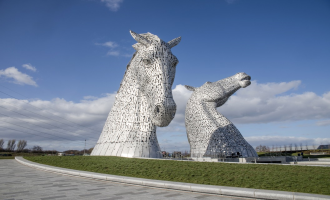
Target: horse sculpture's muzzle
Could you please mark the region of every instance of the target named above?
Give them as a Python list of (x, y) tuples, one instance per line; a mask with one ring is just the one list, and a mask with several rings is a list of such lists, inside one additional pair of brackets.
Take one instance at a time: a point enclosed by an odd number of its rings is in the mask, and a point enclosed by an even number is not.
[(238, 80), (239, 85), (243, 88), (244, 88), (250, 85), (251, 83), (251, 77), (245, 73), (243, 72), (239, 73), (238, 74), (237, 72), (236, 77)]
[(169, 125), (169, 124), (173, 119), (175, 115), (176, 111), (176, 105), (173, 99), (169, 100), (168, 98), (166, 102), (159, 103), (154, 106), (153, 114), (152, 119), (153, 124), (157, 126), (162, 127)]

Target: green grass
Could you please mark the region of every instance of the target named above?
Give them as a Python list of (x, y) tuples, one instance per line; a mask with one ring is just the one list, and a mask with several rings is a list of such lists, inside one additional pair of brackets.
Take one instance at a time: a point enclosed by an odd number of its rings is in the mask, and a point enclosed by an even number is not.
[(34, 157), (23, 157), (31, 161), (49, 165), (73, 169), (102, 173), (109, 174), (136, 177), (161, 180), (215, 185), (239, 187), (274, 190), (321, 194), (330, 195), (330, 168), (326, 167), (297, 166), (275, 165), (237, 164), (219, 163), (197, 162), (186, 162), (166, 160), (153, 160), (117, 157), (75, 156), (60, 157), (52, 156), (38, 156)]
[(10, 154), (13, 156), (0, 156), (0, 159), (14, 159), (16, 155), (17, 156), (25, 156), (23, 157), (30, 156), (40, 156), (44, 154), (40, 153), (31, 153), (15, 152), (0, 152), (0, 154)]
[(14, 159), (14, 156), (0, 156), (0, 159)]

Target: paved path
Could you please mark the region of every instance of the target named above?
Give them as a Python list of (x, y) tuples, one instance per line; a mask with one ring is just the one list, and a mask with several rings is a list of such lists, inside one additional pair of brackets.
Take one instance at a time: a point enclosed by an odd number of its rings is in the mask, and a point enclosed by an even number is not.
[(181, 200), (185, 199), (196, 200), (202, 199), (209, 200), (217, 199), (218, 200), (242, 200), (245, 198), (233, 198), (215, 195), (209, 195), (205, 194), (171, 190), (152, 188), (148, 187), (136, 186), (91, 179), (69, 176), (43, 171), (26, 166), (19, 163), (15, 160), (0, 159), (0, 200), (10, 200), (31, 199), (35, 200), (39, 199), (44, 200), (62, 199), (73, 200), (78, 199), (107, 200), (117, 200), (134, 199), (138, 200), (143, 199), (152, 199)]

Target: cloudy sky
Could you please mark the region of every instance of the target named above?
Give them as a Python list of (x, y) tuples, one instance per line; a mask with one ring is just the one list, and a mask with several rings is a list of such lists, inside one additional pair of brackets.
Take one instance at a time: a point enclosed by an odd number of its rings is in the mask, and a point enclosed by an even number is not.
[(177, 104), (177, 112), (174, 119), (168, 127), (157, 128), (158, 139), (162, 150), (189, 150), (184, 123), (185, 106), (191, 94), (183, 85), (198, 87), (208, 81), (216, 81), (233, 75), (238, 72), (245, 72), (252, 77), (252, 84), (248, 87), (240, 90), (223, 106), (218, 110), (233, 122), (251, 145), (276, 145), (301, 144), (310, 146), (330, 143), (330, 19), (330, 1), (294, 0), (290, 1), (278, 0), (274, 1), (254, 0), (250, 1), (236, 0), (184, 0), (180, 1), (126, 0), (0, 0), (0, 139), (27, 140), (29, 149), (35, 144), (50, 150), (83, 149), (85, 138), (89, 149), (94, 146), (100, 134), (107, 116), (115, 100), (115, 95), (134, 50), (131, 46), (137, 42), (130, 36), (129, 30), (139, 33), (151, 32), (167, 42), (181, 35), (181, 43), (172, 49), (173, 54), (179, 59), (173, 90), (174, 98)]

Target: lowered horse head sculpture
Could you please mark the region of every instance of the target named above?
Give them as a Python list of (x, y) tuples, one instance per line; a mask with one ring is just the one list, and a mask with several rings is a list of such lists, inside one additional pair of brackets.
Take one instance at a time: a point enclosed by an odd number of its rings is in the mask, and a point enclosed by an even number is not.
[(191, 157), (222, 157), (226, 156), (239, 155), (243, 157), (257, 157), (257, 153), (253, 148), (243, 137), (234, 124), (216, 110), (216, 108), (222, 106), (228, 99), (232, 95), (240, 88), (244, 88), (251, 84), (250, 79), (252, 78), (244, 73), (238, 73), (233, 76), (214, 82), (207, 82), (199, 88), (195, 88), (190, 86), (186, 86), (187, 89), (193, 91), (193, 92), (187, 104), (185, 115), (185, 121), (187, 134), (191, 149)]
[(157, 158), (162, 157), (156, 134), (156, 126), (163, 127), (168, 125), (174, 117), (176, 112), (176, 105), (173, 99), (172, 92), (172, 86), (175, 76), (176, 66), (179, 60), (171, 53), (171, 48), (179, 44), (181, 37), (176, 38), (168, 42), (164, 42), (157, 36), (150, 33), (140, 34), (130, 31), (131, 35), (138, 42), (132, 46), (136, 51), (127, 67), (123, 80), (117, 93), (115, 102), (110, 112), (100, 137), (91, 155), (106, 155), (128, 157), (152, 157)]

